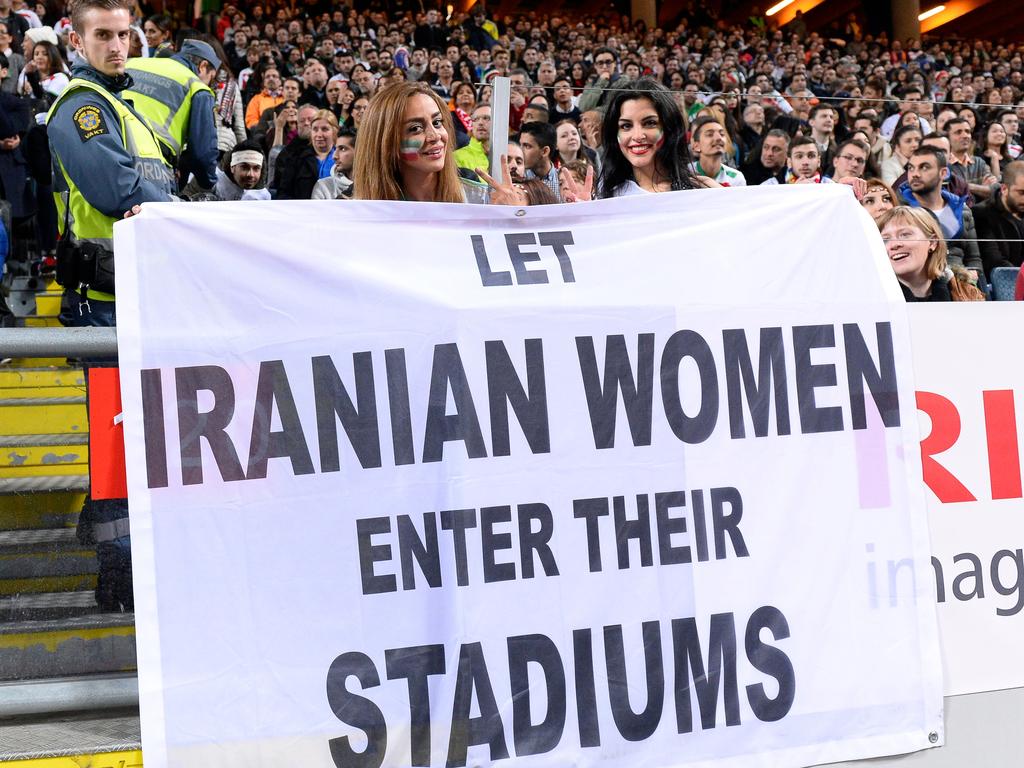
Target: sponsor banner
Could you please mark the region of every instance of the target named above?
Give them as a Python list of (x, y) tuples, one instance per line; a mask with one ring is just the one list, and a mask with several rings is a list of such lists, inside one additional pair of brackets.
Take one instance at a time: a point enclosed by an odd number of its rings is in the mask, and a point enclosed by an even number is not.
[[(872, 223), (844, 188), (687, 192), (569, 206), (529, 208), (377, 203), (155, 205), (116, 227), (120, 354), (136, 579), (142, 725), (147, 766), (236, 765), (411, 766), (607, 766), (804, 765), (911, 751), (942, 743), (942, 686), (928, 544), (907, 314)], [(917, 569), (906, 599), (891, 605), (869, 566), (888, 559)]]
[[(921, 411), (922, 463), (927, 492), (933, 557), (926, 575), (937, 596), (947, 696), (1024, 686), (1024, 667), (1018, 659), (1024, 637), (1024, 511), (1020, 457), (1021, 413), (1017, 406), (1024, 384), (1024, 364), (1017, 353), (986, 341), (1003, 329), (1014, 328), (1020, 319), (1020, 306), (1010, 302), (973, 305), (917, 305), (910, 311), (918, 406)], [(895, 561), (879, 558), (871, 566), (892, 602), (902, 602), (917, 590), (903, 582), (911, 573)]]

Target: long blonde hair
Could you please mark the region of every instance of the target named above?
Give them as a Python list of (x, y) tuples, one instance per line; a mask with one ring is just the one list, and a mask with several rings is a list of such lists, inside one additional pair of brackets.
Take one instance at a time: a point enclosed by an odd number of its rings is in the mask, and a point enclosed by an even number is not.
[(430, 97), (441, 113), (443, 124), (448, 136), (444, 167), (438, 174), (435, 202), (465, 202), (454, 156), (455, 133), (448, 107), (427, 85), (417, 82), (400, 82), (391, 85), (373, 97), (359, 128), (353, 168), (355, 195), (357, 199), (372, 200), (404, 200), (405, 195), (402, 189), (399, 168), (400, 149), (404, 128), (404, 115), (408, 100), (420, 94)]

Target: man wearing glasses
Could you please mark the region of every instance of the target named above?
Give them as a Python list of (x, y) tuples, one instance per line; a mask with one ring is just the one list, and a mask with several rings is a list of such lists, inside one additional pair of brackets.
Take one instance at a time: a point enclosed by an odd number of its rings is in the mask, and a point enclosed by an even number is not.
[(865, 143), (857, 139), (851, 139), (840, 144), (833, 160), (834, 172), (830, 175), (837, 180), (848, 178), (864, 178), (869, 150)]
[(602, 47), (595, 50), (594, 59), (595, 81), (585, 89), (579, 100), (580, 111), (584, 112), (595, 109), (599, 109), (603, 112), (604, 108), (611, 99), (610, 86), (619, 79), (618, 65), (619, 61), (617, 53), (611, 47)]
[(473, 171), (477, 168), (490, 168), (489, 152), (492, 118), (490, 105), (478, 105), (473, 111), (471, 117), (471, 137), (468, 145), (455, 151), (454, 156), (457, 166)]

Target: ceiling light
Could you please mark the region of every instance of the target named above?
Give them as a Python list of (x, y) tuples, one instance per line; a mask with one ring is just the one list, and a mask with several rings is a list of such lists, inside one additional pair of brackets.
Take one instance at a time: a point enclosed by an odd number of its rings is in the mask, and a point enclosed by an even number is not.
[(772, 16), (791, 4), (795, 0), (782, 0), (770, 8), (766, 12), (766, 16)]
[(939, 5), (931, 9), (922, 13), (918, 17), (919, 21), (923, 21), (927, 19), (940, 13), (945, 10), (945, 5)]

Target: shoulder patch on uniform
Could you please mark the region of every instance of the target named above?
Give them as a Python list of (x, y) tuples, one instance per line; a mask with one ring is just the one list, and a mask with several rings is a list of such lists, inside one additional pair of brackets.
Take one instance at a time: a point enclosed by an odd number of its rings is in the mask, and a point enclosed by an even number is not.
[(99, 108), (93, 105), (86, 105), (76, 110), (73, 115), (73, 121), (81, 139), (84, 142), (95, 136), (109, 133), (103, 115)]

